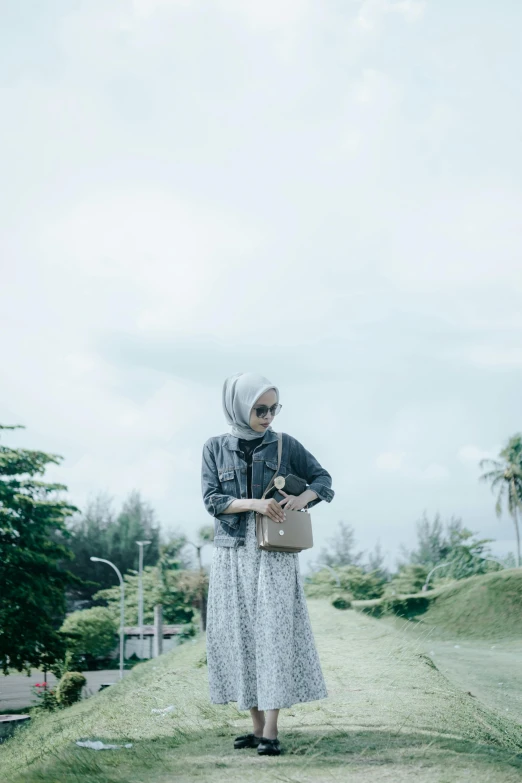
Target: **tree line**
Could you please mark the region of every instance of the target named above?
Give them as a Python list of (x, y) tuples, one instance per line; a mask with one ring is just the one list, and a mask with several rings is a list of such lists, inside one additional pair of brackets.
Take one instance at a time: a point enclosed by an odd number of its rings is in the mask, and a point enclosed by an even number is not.
[[(62, 661), (79, 626), (70, 620), (71, 612), (81, 615), (88, 636), (90, 616), (94, 640), (103, 615), (107, 639), (118, 621), (119, 593), (114, 572), (104, 564), (90, 561), (92, 555), (110, 560), (120, 569), (126, 584), (126, 624), (137, 624), (138, 539), (152, 541), (144, 550), (144, 623), (152, 623), (154, 603), (163, 603), (165, 622), (190, 624), (198, 611), (203, 618), (209, 579), (205, 569), (194, 567), (194, 557), (188, 546), (193, 543), (199, 555), (202, 546), (213, 539), (212, 525), (201, 526), (195, 543), (178, 530), (163, 537), (152, 508), (133, 490), (116, 513), (110, 497), (101, 492), (88, 502), (83, 512), (61, 496), (68, 490), (64, 484), (44, 482), (41, 478), (49, 464), (61, 464), (62, 456), (30, 449), (12, 449), (0, 444), (0, 583), (3, 595), (0, 604), (0, 662), (3, 672), (48, 668)], [(356, 551), (354, 528), (341, 521), (336, 536), (322, 549), (306, 582), (308, 595), (318, 595), (340, 582), (356, 597), (379, 597), (384, 591), (413, 592), (420, 589), (429, 570), (444, 562), (445, 570), (434, 582), (461, 578), (501, 567), (491, 562), (490, 539), (482, 539), (464, 526), (461, 519), (452, 517), (445, 526), (437, 513), (432, 521), (425, 514), (417, 524), (417, 545), (410, 551), (403, 546), (395, 573), (384, 568), (384, 556), (379, 544), (368, 554)], [(495, 509), (499, 517), (505, 509), (514, 521), (518, 556), (505, 559), (505, 565), (520, 566), (519, 518), (522, 505), (522, 434), (512, 436), (496, 460), (482, 460), (480, 466), (487, 469), (481, 476), (497, 494)], [(24, 427), (0, 425), (0, 432)]]

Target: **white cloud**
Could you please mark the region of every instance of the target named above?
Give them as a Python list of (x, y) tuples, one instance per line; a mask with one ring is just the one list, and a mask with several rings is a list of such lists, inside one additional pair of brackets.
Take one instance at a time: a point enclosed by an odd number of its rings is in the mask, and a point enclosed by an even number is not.
[[(46, 215), (39, 240), (42, 258), (51, 269), (58, 266), (80, 278), (98, 280), (101, 295), (99, 307), (105, 293), (120, 291), (121, 296), (137, 297), (140, 304), (133, 319), (140, 330), (157, 329), (186, 329), (188, 325), (203, 329), (209, 326), (219, 306), (219, 295), (228, 296), (230, 279), (237, 275), (240, 280), (242, 270), (258, 240), (256, 233), (243, 221), (218, 209), (211, 210), (191, 205), (170, 194), (156, 191), (127, 191), (93, 194), (89, 201), (77, 204), (57, 216)], [(205, 309), (205, 303), (213, 301), (215, 305)], [(208, 316), (203, 322), (201, 314), (206, 312)]]

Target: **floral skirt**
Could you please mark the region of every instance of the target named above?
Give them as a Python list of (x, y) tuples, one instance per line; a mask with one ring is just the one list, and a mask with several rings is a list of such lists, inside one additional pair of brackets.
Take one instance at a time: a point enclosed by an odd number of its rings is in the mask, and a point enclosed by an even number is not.
[(315, 644), (300, 576), (298, 553), (265, 552), (257, 547), (254, 512), (249, 512), (244, 547), (214, 547), (210, 572), (206, 639), (210, 700), (214, 703), (236, 702), (239, 711), (255, 707), (261, 710), (285, 708), (297, 703), (323, 699), (328, 695)]

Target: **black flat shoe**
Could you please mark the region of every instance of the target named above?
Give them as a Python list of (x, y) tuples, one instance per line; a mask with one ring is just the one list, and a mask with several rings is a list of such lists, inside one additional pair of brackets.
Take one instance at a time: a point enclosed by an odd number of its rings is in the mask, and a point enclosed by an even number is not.
[(258, 747), (257, 751), (259, 755), (279, 755), (281, 751), (279, 740), (278, 738), (274, 739), (270, 739), (262, 737)]
[(252, 733), (247, 734), (239, 736), (235, 738), (234, 743), (234, 749), (249, 748), (253, 748), (257, 747), (260, 743), (262, 738), (258, 737)]

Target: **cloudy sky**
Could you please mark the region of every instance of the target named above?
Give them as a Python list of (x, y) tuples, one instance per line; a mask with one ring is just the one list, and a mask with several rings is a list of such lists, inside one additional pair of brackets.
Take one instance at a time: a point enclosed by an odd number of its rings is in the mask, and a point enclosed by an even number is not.
[(0, 212), (1, 424), (24, 424), (26, 429), (2, 435), (3, 444), (46, 450), (65, 457), (45, 478), (67, 484), (71, 501), (82, 507), (93, 492), (108, 491), (117, 506), (133, 488), (152, 504), (163, 527), (191, 533), (211, 520), (201, 503), (200, 450), (207, 437), (227, 431), (220, 405), (223, 378), (238, 371), (259, 371), (279, 386), (284, 409), (273, 427), (295, 435), (332, 474), (336, 498), (313, 511), (317, 551), (342, 520), (353, 524), (360, 549), (371, 549), (379, 539), (392, 566), (400, 543), (410, 544), (421, 513), (460, 516), (471, 530), (496, 539), (496, 555), (515, 549), (510, 518), (496, 519), (491, 491), (478, 481), (480, 457), (496, 455), (509, 436), (521, 430), (522, 354), (522, 152), (520, 2), (505, 0), (501, 6), (482, 0), (216, 0), (211, 4), (194, 0), (3, 0), (0, 51)]

